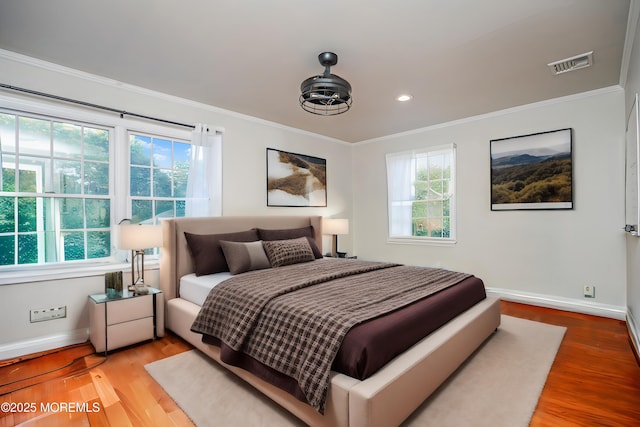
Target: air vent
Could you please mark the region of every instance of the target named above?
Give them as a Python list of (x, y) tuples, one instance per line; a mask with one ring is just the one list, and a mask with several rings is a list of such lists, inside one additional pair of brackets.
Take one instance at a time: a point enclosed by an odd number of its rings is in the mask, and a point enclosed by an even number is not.
[(556, 75), (584, 68), (591, 66), (593, 62), (593, 51), (586, 53), (569, 58), (553, 62), (548, 64), (548, 66), (551, 70), (554, 75)]

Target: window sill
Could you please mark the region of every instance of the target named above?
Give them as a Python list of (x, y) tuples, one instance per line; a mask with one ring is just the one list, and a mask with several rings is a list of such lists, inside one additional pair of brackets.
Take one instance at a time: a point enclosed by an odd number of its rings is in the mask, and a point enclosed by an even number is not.
[(455, 239), (440, 239), (420, 237), (389, 237), (386, 242), (390, 244), (415, 245), (423, 245), (444, 246), (448, 246), (455, 245), (458, 241)]
[[(113, 262), (111, 263), (105, 263), (88, 265), (58, 266), (46, 267), (48, 266), (27, 267), (20, 269), (5, 271), (0, 271), (0, 286), (7, 285), (58, 280), (73, 278), (96, 276), (104, 275), (105, 273), (119, 270), (126, 271), (131, 271), (131, 263)], [(145, 262), (145, 270), (155, 270), (159, 268), (159, 259), (152, 259)]]

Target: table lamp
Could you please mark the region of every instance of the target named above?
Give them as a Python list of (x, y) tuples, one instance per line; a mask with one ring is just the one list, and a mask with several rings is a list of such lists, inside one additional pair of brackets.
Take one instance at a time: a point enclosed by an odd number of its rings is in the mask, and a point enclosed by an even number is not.
[(324, 218), (322, 226), (323, 234), (333, 235), (331, 257), (338, 257), (337, 236), (340, 235), (345, 235), (349, 234), (349, 223), (348, 219), (338, 219)]
[(144, 294), (149, 292), (144, 282), (144, 259), (145, 249), (149, 248), (160, 247), (162, 244), (162, 231), (160, 225), (125, 224), (117, 225), (116, 241), (115, 246), (119, 249), (124, 249), (131, 250), (131, 271), (132, 283), (129, 290), (139, 294)]

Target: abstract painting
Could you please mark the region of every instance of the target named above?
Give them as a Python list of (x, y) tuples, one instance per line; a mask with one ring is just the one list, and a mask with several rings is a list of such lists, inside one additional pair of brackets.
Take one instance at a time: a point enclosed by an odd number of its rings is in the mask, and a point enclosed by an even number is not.
[(267, 206), (312, 207), (327, 207), (326, 177), (326, 160), (321, 158), (267, 148)]

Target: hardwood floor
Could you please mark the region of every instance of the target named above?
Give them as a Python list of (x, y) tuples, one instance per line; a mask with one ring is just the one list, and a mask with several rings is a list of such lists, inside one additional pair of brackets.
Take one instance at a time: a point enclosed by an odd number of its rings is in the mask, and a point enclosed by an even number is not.
[(531, 427), (552, 426), (640, 426), (640, 369), (630, 343), (626, 323), (618, 320), (548, 309), (521, 304), (502, 302), (502, 313), (509, 315), (561, 326), (567, 327), (564, 339), (554, 362), (530, 425)]
[[(57, 351), (0, 363), (0, 427), (17, 425), (32, 426), (192, 426), (191, 422), (155, 381), (144, 371), (145, 364), (189, 350), (191, 346), (169, 332), (164, 338), (110, 353), (107, 358), (94, 353), (90, 343), (74, 346)], [(534, 427), (547, 426), (640, 426), (640, 368), (630, 346), (625, 323), (621, 321), (507, 302), (502, 302), (502, 313), (509, 315), (567, 327), (567, 331), (530, 424)]]
[[(0, 405), (9, 403), (14, 412), (0, 411), (0, 427), (17, 425), (38, 426), (193, 426), (193, 424), (157, 383), (149, 376), (144, 368), (145, 364), (191, 349), (190, 345), (169, 332), (163, 339), (111, 352), (106, 359), (102, 354), (95, 354), (90, 343), (5, 366), (0, 369)], [(31, 378), (39, 372), (47, 372), (57, 367), (61, 368), (55, 379), (50, 379), (51, 373), (37, 379)], [(61, 404), (82, 405), (64, 411)], [(30, 378), (24, 382), (20, 378)], [(67, 365), (74, 366), (71, 371)], [(39, 383), (24, 387), (35, 382)]]

